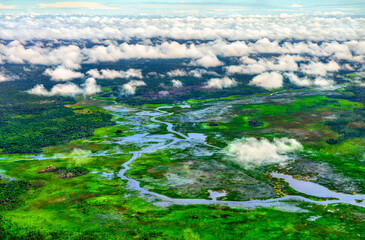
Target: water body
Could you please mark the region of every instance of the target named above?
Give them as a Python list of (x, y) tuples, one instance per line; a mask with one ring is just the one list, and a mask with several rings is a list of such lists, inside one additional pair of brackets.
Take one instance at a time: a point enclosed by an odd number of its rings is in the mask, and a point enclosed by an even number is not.
[[(365, 198), (365, 195), (352, 195), (334, 192), (318, 184), (294, 179), (292, 176), (278, 173), (272, 173), (273, 176), (277, 178), (283, 178), (294, 189), (302, 193), (318, 197), (326, 197), (337, 198), (337, 200), (316, 201), (300, 196), (293, 196), (287, 195), (283, 197), (274, 199), (262, 200), (236, 201), (221, 201), (216, 199), (219, 197), (226, 196), (225, 192), (221, 193), (210, 191), (211, 200), (203, 199), (184, 199), (172, 198), (148, 190), (141, 187), (139, 181), (130, 178), (125, 175), (130, 168), (131, 163), (143, 154), (153, 152), (168, 147), (181, 141), (186, 141), (188, 142), (197, 141), (205, 142), (206, 136), (198, 133), (189, 133), (185, 135), (173, 129), (173, 124), (155, 119), (162, 116), (167, 116), (172, 114), (162, 110), (162, 108), (169, 108), (167, 107), (157, 107), (155, 113), (150, 112), (146, 113), (151, 116), (151, 121), (157, 123), (166, 125), (168, 131), (173, 134), (161, 135), (156, 135), (140, 134), (124, 138), (127, 139), (132, 139), (136, 142), (145, 142), (150, 137), (155, 139), (161, 137), (164, 141), (157, 141), (157, 143), (149, 146), (138, 151), (132, 152), (133, 156), (121, 166), (125, 167), (117, 174), (122, 179), (128, 181), (127, 184), (131, 190), (137, 191), (140, 195), (153, 201), (158, 205), (162, 206), (177, 205), (191, 205), (195, 204), (212, 205), (220, 205), (224, 206), (245, 208), (264, 207), (274, 207), (289, 210), (301, 210), (292, 204), (287, 202), (287, 200), (291, 200), (302, 201), (324, 205), (334, 203), (345, 203), (358, 206), (365, 207), (365, 201), (361, 201)], [(181, 137), (177, 139), (176, 135)], [(169, 139), (171, 141), (165, 141)]]
[(281, 178), (288, 183), (290, 187), (304, 194), (324, 198), (336, 198), (338, 202), (348, 203), (354, 205), (361, 206), (365, 207), (365, 195), (361, 194), (349, 194), (339, 193), (331, 190), (321, 185), (311, 182), (295, 179), (292, 176), (273, 172), (271, 175), (276, 178)]
[[(157, 205), (161, 206), (178, 205), (190, 205), (194, 204), (215, 205), (244, 208), (267, 207), (274, 207), (289, 210), (298, 211), (302, 210), (286, 200), (291, 200), (302, 201), (324, 205), (334, 203), (345, 203), (362, 207), (365, 207), (365, 195), (353, 195), (335, 192), (315, 183), (294, 179), (292, 176), (278, 173), (272, 173), (273, 177), (282, 178), (295, 190), (304, 194), (319, 197), (325, 197), (336, 198), (336, 200), (316, 201), (300, 196), (293, 196), (287, 195), (283, 197), (279, 198), (264, 200), (234, 201), (223, 201), (216, 199), (224, 194), (210, 191), (211, 200), (203, 199), (183, 199), (171, 198), (142, 188), (139, 181), (130, 178), (125, 175), (130, 168), (131, 163), (143, 154), (147, 153), (151, 153), (161, 149), (166, 148), (178, 143), (182, 143), (187, 147), (192, 146), (198, 142), (206, 145), (219, 151), (222, 151), (218, 147), (212, 146), (205, 143), (206, 137), (204, 134), (196, 133), (189, 133), (186, 135), (174, 130), (173, 124), (156, 119), (160, 117), (174, 114), (161, 110), (170, 106), (156, 108), (155, 111), (145, 111), (137, 112), (136, 115), (149, 116), (151, 121), (157, 124), (163, 124), (170, 133), (169, 134), (153, 135), (147, 133), (115, 138), (109, 143), (114, 144), (133, 143), (147, 145), (138, 151), (130, 152), (132, 156), (128, 161), (123, 164), (123, 168), (119, 171), (118, 175), (121, 179), (126, 180), (130, 190), (136, 191), (147, 200), (152, 201)], [(52, 155), (46, 154), (40, 154), (36, 155), (23, 155), (22, 159), (1, 158), (4, 160), (15, 161), (57, 159), (71, 157), (60, 154), (56, 154)], [(128, 112), (133, 111), (132, 109), (126, 109), (119, 105), (111, 105), (105, 109), (115, 116), (117, 124), (122, 124), (118, 119)], [(103, 156), (123, 153), (119, 151), (117, 152), (99, 151), (88, 156)], [(281, 97), (291, 95), (287, 91), (270, 96), (261, 96), (257, 98), (268, 98), (280, 95)]]

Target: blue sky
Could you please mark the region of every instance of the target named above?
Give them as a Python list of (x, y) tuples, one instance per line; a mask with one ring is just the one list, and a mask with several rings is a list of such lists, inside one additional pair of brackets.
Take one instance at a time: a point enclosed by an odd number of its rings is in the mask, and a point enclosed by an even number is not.
[(280, 0), (275, 2), (266, 0), (259, 1), (247, 0), (230, 0), (226, 1), (208, 0), (154, 0), (150, 1), (144, 0), (127, 0), (123, 1), (117, 0), (104, 0), (100, 1), (94, 0), (79, 0), (73, 1), (65, 0), (0, 0), (0, 13), (22, 12), (53, 13), (84, 13), (107, 14), (130, 15), (209, 15), (244, 14), (268, 14), (291, 13), (307, 13), (322, 12), (341, 11), (345, 13), (351, 13), (362, 16), (365, 12), (365, 0), (324, 0), (320, 1), (316, 0)]

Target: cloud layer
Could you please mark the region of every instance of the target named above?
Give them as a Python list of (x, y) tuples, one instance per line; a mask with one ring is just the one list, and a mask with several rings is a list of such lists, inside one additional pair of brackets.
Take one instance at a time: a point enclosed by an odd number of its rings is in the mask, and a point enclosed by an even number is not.
[[(302, 87), (326, 87), (334, 85), (335, 74), (343, 70), (360, 70), (364, 68), (365, 56), (365, 18), (337, 13), (330, 14), (294, 14), (242, 16), (238, 15), (211, 18), (205, 17), (142, 17), (134, 18), (111, 16), (47, 15), (25, 14), (0, 15), (0, 65), (15, 64), (43, 65), (48, 67), (43, 73), (55, 81), (66, 81), (87, 76), (97, 79), (110, 79), (121, 78), (133, 80), (122, 86), (122, 94), (133, 95), (138, 87), (148, 84), (147, 79), (154, 76), (170, 78), (174, 87), (181, 87), (180, 77), (190, 77), (199, 78), (211, 76), (204, 87), (220, 89), (237, 86), (241, 74), (252, 75), (249, 84), (267, 89), (281, 88), (287, 82)], [(146, 73), (145, 79), (141, 69), (114, 70), (110, 69), (91, 69), (85, 73), (84, 66), (105, 62), (111, 63), (131, 59), (180, 59), (182, 65), (166, 72)], [(40, 84), (35, 90), (43, 95), (62, 94), (64, 88), (73, 95), (84, 94), (87, 85), (79, 86), (69, 83), (54, 86), (54, 90), (45, 90)], [(92, 9), (107, 9), (103, 4), (82, 2), (60, 2), (49, 4), (42, 4), (41, 7), (58, 7), (67, 8), (84, 7)], [(299, 4), (293, 4), (292, 8), (299, 8)]]
[[(291, 39), (320, 41), (337, 40), (341, 41), (352, 40), (364, 40), (365, 33), (364, 31), (365, 19), (361, 17), (353, 17), (339, 13), (334, 13), (329, 15), (319, 14), (309, 15), (303, 14), (259, 15), (243, 16), (239, 15), (213, 18), (184, 17), (174, 18), (131, 18), (104, 16), (70, 16), (28, 15), (24, 17), (17, 15), (0, 16), (0, 35), (4, 39), (12, 40), (51, 39), (109, 39), (128, 40), (134, 38), (148, 39), (153, 38), (188, 39), (211, 40), (221, 39), (236, 40), (256, 40), (264, 38), (276, 40)], [(75, 4), (59, 3), (55, 4), (44, 4), (40, 7), (71, 7), (106, 8), (106, 6), (100, 4), (82, 3)]]

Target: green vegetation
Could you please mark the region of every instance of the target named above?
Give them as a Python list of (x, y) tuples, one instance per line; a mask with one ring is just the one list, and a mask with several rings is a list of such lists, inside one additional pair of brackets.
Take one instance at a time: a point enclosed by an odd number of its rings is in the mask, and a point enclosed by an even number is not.
[(39, 173), (43, 173), (52, 172), (58, 173), (60, 178), (70, 178), (80, 176), (88, 173), (89, 171), (89, 170), (83, 167), (56, 167), (52, 165), (51, 165), (46, 168), (46, 169), (39, 172)]
[(43, 182), (39, 181), (34, 182), (30, 181), (18, 180), (9, 181), (1, 180), (1, 177), (0, 179), (0, 212), (4, 210), (12, 210), (17, 208), (23, 203), (24, 203), (26, 193), (31, 190), (35, 191), (36, 190), (44, 185)]
[(96, 112), (88, 111), (82, 108), (72, 109), (63, 106), (73, 102), (62, 100), (49, 101), (30, 103), (27, 102), (0, 106), (0, 149), (2, 149), (2, 153), (28, 153), (41, 152), (43, 147), (65, 143), (75, 139), (82, 138), (93, 135), (93, 129), (105, 126), (112, 125), (111, 116), (100, 111)]
[[(265, 99), (265, 95), (250, 98), (242, 97), (237, 97), (233, 99), (197, 101), (190, 101), (191, 108), (183, 109), (179, 108), (167, 109), (176, 115), (165, 120), (176, 123), (176, 129), (181, 132), (198, 132), (206, 134), (209, 143), (224, 148), (231, 141), (244, 137), (266, 138), (270, 139), (284, 137), (294, 138), (304, 145), (304, 151), (296, 157), (299, 162), (308, 160), (320, 163), (328, 163), (330, 168), (333, 168), (340, 178), (346, 178), (351, 179), (356, 188), (341, 189), (340, 191), (364, 193), (365, 189), (365, 181), (363, 177), (365, 173), (364, 160), (365, 144), (364, 125), (364, 107), (362, 103), (354, 101), (355, 97), (351, 99), (344, 99), (345, 92), (323, 95), (314, 94), (307, 96), (301, 96), (299, 91), (297, 96), (291, 94), (275, 95)], [(333, 190), (338, 190), (339, 184), (332, 181), (323, 179), (317, 181)], [(193, 116), (192, 120), (180, 123), (182, 116)], [(311, 176), (319, 174), (314, 171)]]
[[(315, 206), (306, 206), (309, 212), (284, 212), (272, 209), (263, 209), (247, 210), (231, 209), (224, 207), (202, 206), (175, 206), (167, 209), (149, 208), (140, 204), (138, 209), (128, 206), (124, 211), (122, 222), (113, 221), (110, 215), (102, 222), (98, 219), (93, 219), (100, 224), (93, 230), (79, 229), (71, 230), (71, 226), (58, 230), (39, 231), (24, 225), (17, 225), (13, 222), (0, 217), (0, 237), (12, 239), (129, 239), (231, 239), (344, 239), (361, 239), (365, 237), (363, 229), (364, 211), (359, 208), (344, 206), (331, 206), (327, 207)], [(94, 206), (89, 204), (80, 206), (80, 211), (88, 211)], [(109, 201), (99, 202), (99, 208), (106, 207)]]
[[(137, 111), (113, 116), (101, 108), (102, 104), (111, 104), (116, 98), (108, 95), (113, 91), (114, 85), (97, 98), (75, 100), (61, 97), (47, 98), (31, 96), (18, 90), (18, 100), (0, 98), (0, 171), (5, 177), (0, 177), (0, 239), (281, 239), (365, 239), (365, 208), (342, 204), (333, 204), (326, 206), (292, 201), (286, 203), (301, 208), (288, 212), (273, 208), (233, 209), (227, 207), (198, 205), (160, 207), (148, 198), (141, 197), (137, 192), (131, 191), (118, 175), (122, 164), (129, 160), (132, 152), (155, 143), (151, 142), (134, 143), (123, 141), (123, 137), (144, 133), (151, 135), (167, 134), (166, 125), (152, 126), (149, 115), (135, 114), (144, 110), (153, 111), (161, 101), (149, 94), (149, 89), (142, 89), (131, 100), (119, 98), (117, 100), (132, 104), (143, 103)], [(302, 176), (336, 190), (351, 181), (353, 187), (343, 191), (360, 193), (365, 191), (364, 141), (364, 104), (361, 87), (347, 87), (340, 91), (323, 94), (310, 94), (304, 91), (296, 90), (287, 95), (256, 94), (249, 97), (237, 96), (205, 100), (189, 100), (190, 108), (181, 108), (176, 105), (166, 110), (175, 114), (160, 119), (174, 123), (175, 129), (183, 133), (203, 133), (208, 136), (209, 143), (224, 149), (232, 140), (245, 136), (260, 138), (288, 137), (298, 139), (305, 147), (287, 166), (272, 165), (246, 170), (227, 160), (223, 152), (203, 155), (213, 147), (197, 143), (193, 146), (176, 148), (165, 148), (141, 156), (132, 163), (126, 175), (141, 182), (142, 187), (170, 197), (208, 199), (208, 190), (227, 190), (228, 194), (220, 200), (243, 200), (276, 198), (287, 194), (304, 196), (290, 188), (286, 182), (271, 177), (270, 172), (278, 170)], [(229, 91), (206, 92), (192, 91), (192, 95), (181, 93), (180, 101), (192, 97), (205, 98), (229, 95)], [(40, 162), (27, 153), (45, 151)], [(327, 179), (322, 179), (321, 170), (331, 174)], [(305, 196), (317, 200), (324, 199)]]
[[(323, 95), (299, 97), (293, 99), (281, 99), (277, 102), (269, 102), (254, 104), (240, 104), (238, 99), (231, 101), (236, 103), (232, 106), (228, 100), (220, 103), (234, 108), (224, 115), (224, 122), (207, 122), (199, 123), (199, 131), (205, 133), (209, 136), (210, 132), (205, 130), (211, 130), (213, 134), (220, 133), (226, 138), (231, 141), (236, 138), (241, 138), (243, 134), (247, 136), (264, 137), (271, 139), (277, 137), (289, 136), (300, 139), (302, 143), (310, 145), (318, 145), (318, 142), (326, 143), (329, 139), (343, 135), (340, 140), (364, 136), (362, 124), (357, 123), (363, 119), (363, 105), (358, 102), (353, 102), (348, 100), (331, 98)], [(213, 106), (218, 101), (214, 100), (210, 102), (196, 103), (192, 103), (192, 109), (197, 110), (202, 109), (202, 107)], [(209, 137), (210, 143), (224, 147), (226, 142), (214, 137)], [(180, 124), (180, 132), (188, 131), (189, 126)], [(337, 115), (336, 120), (331, 121), (324, 119)], [(334, 125), (339, 125), (344, 130), (334, 129)], [(346, 125), (341, 125), (345, 120)], [(353, 124), (358, 127), (354, 129)], [(245, 98), (241, 98), (243, 103)], [(190, 109), (183, 111), (192, 111)], [(347, 116), (347, 120), (343, 117)]]

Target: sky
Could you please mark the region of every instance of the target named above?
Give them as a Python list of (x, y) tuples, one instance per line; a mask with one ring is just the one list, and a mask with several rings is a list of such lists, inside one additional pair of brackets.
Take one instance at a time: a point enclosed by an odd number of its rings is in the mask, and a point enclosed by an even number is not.
[(242, 14), (246, 15), (253, 14), (271, 14), (273, 15), (283, 13), (310, 13), (339, 11), (356, 15), (363, 15), (365, 12), (365, 0), (324, 0), (320, 1), (316, 0), (286, 0), (272, 1), (264, 0), (260, 1), (246, 0), (231, 0), (225, 1), (209, 0), (205, 1), (201, 0), (154, 0), (150, 1), (144, 0), (127, 0), (123, 1), (117, 0), (101, 0), (103, 1), (89, 0), (66, 1), (58, 0), (0, 0), (0, 13), (29, 12), (49, 14), (76, 13), (113, 15), (219, 15)]

